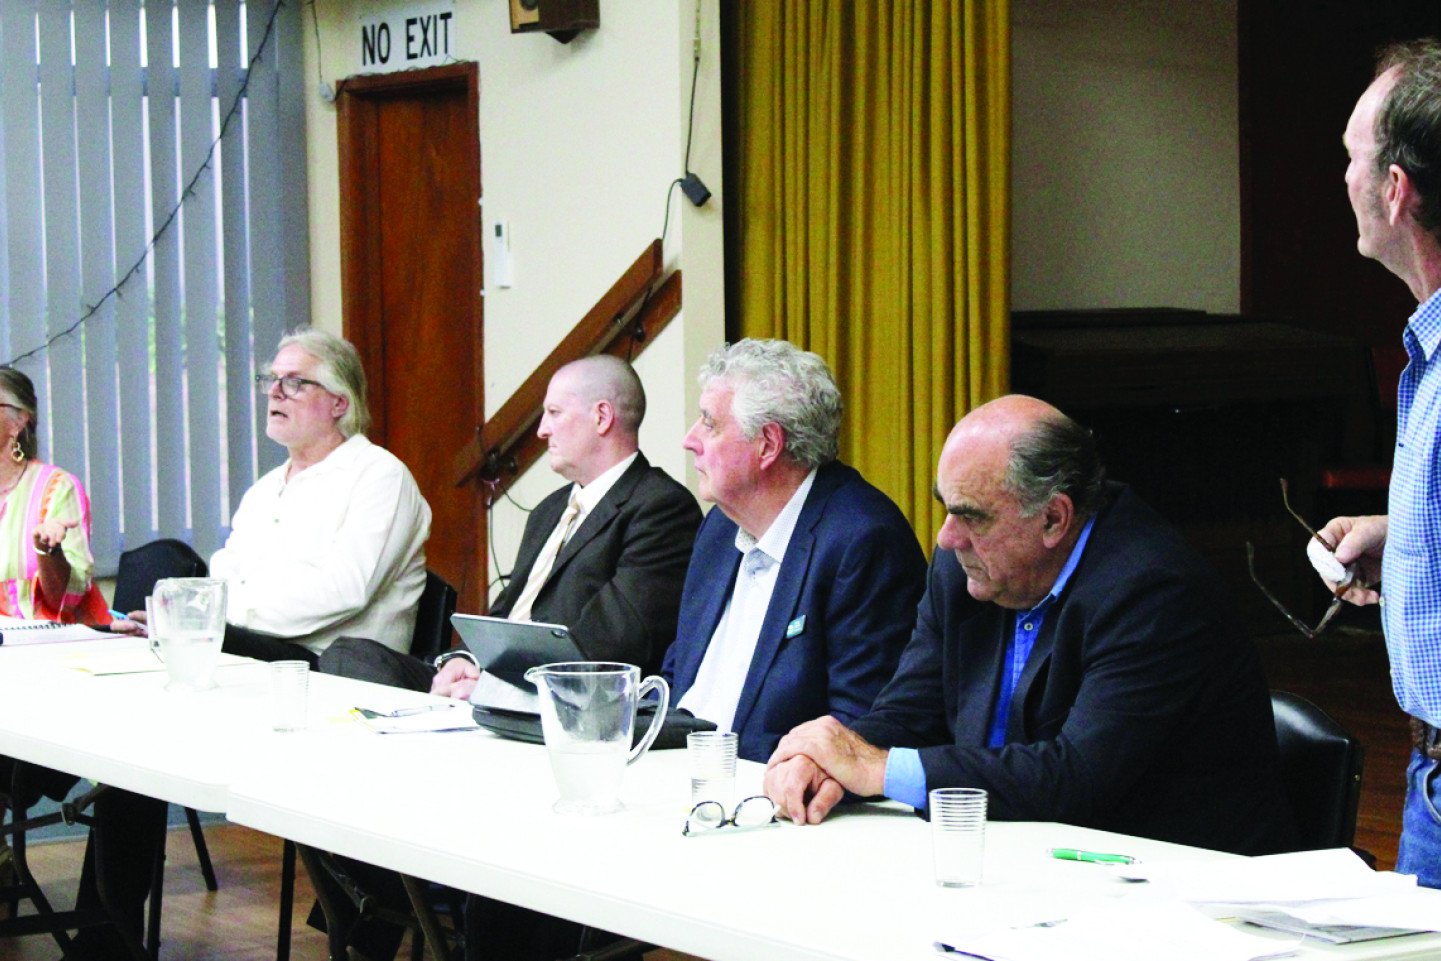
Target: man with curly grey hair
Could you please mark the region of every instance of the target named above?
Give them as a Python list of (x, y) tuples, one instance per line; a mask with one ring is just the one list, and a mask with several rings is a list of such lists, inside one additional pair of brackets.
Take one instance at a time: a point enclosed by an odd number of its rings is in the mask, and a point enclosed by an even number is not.
[(678, 632), (663, 668), (679, 707), (739, 734), (739, 755), (764, 761), (786, 731), (803, 719), (827, 713), (847, 722), (865, 712), (892, 672), (912, 625), (924, 575), (924, 557), (910, 525), (892, 501), (836, 458), (843, 402), (823, 359), (780, 340), (745, 340), (714, 351), (701, 369), (700, 417), (683, 443), (694, 455), (702, 499), (715, 503), (697, 537), (682, 598)]
[(1031, 397), (1007, 396), (971, 411), (955, 426), (940, 456), (935, 491), (947, 510), (916, 624), (896, 674), (866, 714), (849, 725), (830, 716), (807, 722), (787, 734), (769, 762), (765, 792), (797, 823), (819, 823), (847, 791), (864, 796), (884, 795), (925, 810), (928, 788), (985, 788), (993, 820), (1055, 821), (1246, 854), (1285, 851), (1295, 838), (1277, 774), (1277, 750), (1268, 693), (1255, 646), (1238, 621), (1222, 580), (1169, 525), (1122, 484), (1107, 482), (1090, 433), (1049, 405)]

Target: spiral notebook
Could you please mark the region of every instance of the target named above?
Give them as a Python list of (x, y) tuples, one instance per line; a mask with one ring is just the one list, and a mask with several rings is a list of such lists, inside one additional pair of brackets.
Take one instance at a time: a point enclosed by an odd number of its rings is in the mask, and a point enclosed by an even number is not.
[(101, 639), (115, 636), (84, 625), (73, 624), (69, 625), (46, 621), (34, 621), (4, 616), (0, 616), (0, 645), (8, 646)]

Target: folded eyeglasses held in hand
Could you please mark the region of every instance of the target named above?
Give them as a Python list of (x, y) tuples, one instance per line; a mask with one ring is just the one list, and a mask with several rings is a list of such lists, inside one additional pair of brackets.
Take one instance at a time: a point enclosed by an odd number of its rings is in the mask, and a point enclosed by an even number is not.
[(736, 806), (732, 815), (727, 817), (724, 805), (717, 801), (710, 800), (697, 803), (689, 814), (682, 835), (693, 836), (710, 833), (728, 826), (742, 828), (760, 827), (775, 823), (778, 819), (776, 806), (771, 799), (762, 794), (742, 799)]

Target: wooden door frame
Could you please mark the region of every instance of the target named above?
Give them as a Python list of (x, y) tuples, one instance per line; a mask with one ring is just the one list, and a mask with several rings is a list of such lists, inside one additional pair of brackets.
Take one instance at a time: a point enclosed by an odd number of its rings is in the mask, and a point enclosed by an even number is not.
[[(386, 390), (380, 318), (380, 249), (368, 239), (379, 236), (380, 212), (373, 192), (367, 189), (368, 173), (378, 166), (373, 123), (367, 123), (365, 115), (385, 99), (434, 91), (465, 89), (467, 136), (475, 148), (468, 158), (467, 181), (476, 185), (477, 194), (472, 226), (469, 296), (456, 298), (457, 313), (469, 306), (473, 341), (474, 422), (478, 433), (484, 417), (483, 286), (482, 226), (479, 206), (480, 176), (478, 65), (472, 61), (403, 72), (350, 78), (338, 84), (337, 106), (340, 254), (343, 335), (355, 345), (366, 370), (372, 395), (381, 396)], [(485, 610), (487, 578), (487, 520), (482, 489), (474, 484), (474, 545), (471, 582), (461, 599), (462, 608)], [(374, 431), (382, 437), (387, 433), (384, 407), (376, 406)]]

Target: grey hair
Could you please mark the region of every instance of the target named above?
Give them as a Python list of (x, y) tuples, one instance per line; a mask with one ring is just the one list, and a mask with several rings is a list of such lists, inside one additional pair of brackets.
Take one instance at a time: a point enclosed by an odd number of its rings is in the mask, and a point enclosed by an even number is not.
[(1078, 519), (1084, 520), (1094, 515), (1098, 508), (1105, 479), (1105, 470), (1091, 432), (1063, 414), (1041, 420), (1012, 442), (1003, 487), (1018, 499), (1023, 518), (1038, 514), (1056, 495), (1066, 494), (1072, 502)]
[(345, 438), (368, 432), (371, 422), (367, 401), (367, 386), (365, 373), (357, 351), (351, 343), (336, 335), (311, 327), (295, 329), (281, 338), (276, 353), (288, 346), (297, 346), (315, 359), (320, 364), (315, 378), (330, 392), (346, 398), (349, 403), (348, 408), (337, 422), (337, 428)]
[(1395, 68), (1396, 80), (1379, 107), (1374, 122), (1376, 145), (1375, 172), (1383, 176), (1393, 163), (1403, 169), (1415, 186), (1420, 202), (1416, 213), (1418, 224), (1434, 237), (1441, 239), (1441, 42), (1428, 38), (1390, 45), (1378, 57), (1377, 78)]
[[(30, 415), (28, 424), (17, 436), (17, 441), (24, 456), (27, 460), (37, 459), (38, 453), (37, 425), (38, 421), (36, 393), (31, 379), (22, 372), (12, 367), (0, 367), (0, 387), (22, 408)], [(8, 456), (9, 451), (0, 451), (4, 456)]]
[(703, 392), (715, 381), (722, 381), (734, 391), (730, 412), (748, 440), (757, 437), (765, 423), (777, 423), (784, 435), (784, 457), (810, 470), (837, 458), (839, 432), (844, 404), (831, 372), (822, 357), (780, 340), (745, 339), (713, 351), (702, 366), (698, 379)]
[(599, 354), (575, 361), (562, 367), (562, 371), (570, 370), (578, 375), (581, 392), (588, 404), (606, 400), (612, 404), (618, 423), (623, 430), (633, 435), (638, 431), (646, 412), (646, 398), (643, 385), (630, 363), (609, 354)]

